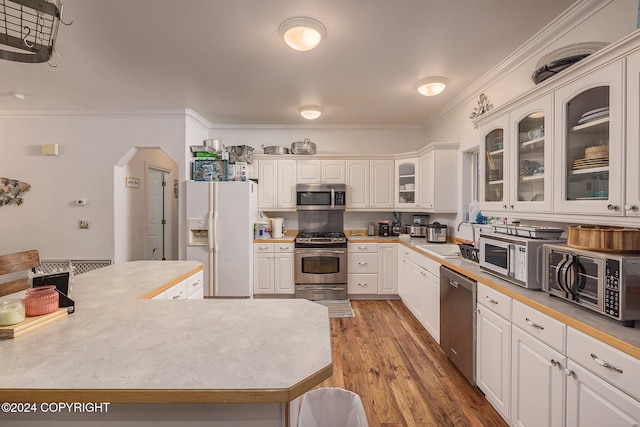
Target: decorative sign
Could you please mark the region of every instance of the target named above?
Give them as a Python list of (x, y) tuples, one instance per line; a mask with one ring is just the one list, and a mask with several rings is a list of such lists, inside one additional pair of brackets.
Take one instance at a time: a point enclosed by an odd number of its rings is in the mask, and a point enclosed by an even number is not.
[(126, 186), (128, 187), (135, 188), (139, 188), (140, 184), (140, 179), (138, 178), (130, 177), (126, 177)]
[(20, 194), (29, 190), (30, 186), (29, 184), (13, 179), (5, 178), (0, 178), (0, 206), (7, 205), (14, 203), (17, 205), (21, 205), (23, 201), (22, 197), (20, 197)]

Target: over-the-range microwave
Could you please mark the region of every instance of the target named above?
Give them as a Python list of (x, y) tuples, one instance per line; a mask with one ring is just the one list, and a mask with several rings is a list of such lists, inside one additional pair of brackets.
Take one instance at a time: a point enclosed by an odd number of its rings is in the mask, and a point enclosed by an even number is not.
[(296, 202), (297, 210), (335, 210), (344, 211), (346, 206), (346, 184), (341, 184), (318, 183), (320, 184), (296, 184)]
[(481, 234), (479, 240), (479, 262), (480, 268), (505, 280), (529, 289), (542, 289), (542, 246), (546, 243), (561, 243), (566, 239), (537, 239), (496, 233)]

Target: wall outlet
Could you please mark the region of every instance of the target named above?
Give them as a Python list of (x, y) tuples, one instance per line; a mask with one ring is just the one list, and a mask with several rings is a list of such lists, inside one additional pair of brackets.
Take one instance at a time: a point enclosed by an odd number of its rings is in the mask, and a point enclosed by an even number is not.
[(82, 229), (88, 229), (89, 227), (89, 220), (79, 220), (79, 228)]

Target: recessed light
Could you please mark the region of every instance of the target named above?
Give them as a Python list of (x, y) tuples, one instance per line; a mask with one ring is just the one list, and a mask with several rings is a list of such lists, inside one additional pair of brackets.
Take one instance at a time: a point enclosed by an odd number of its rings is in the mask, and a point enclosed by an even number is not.
[(421, 94), (425, 96), (434, 96), (439, 94), (444, 91), (446, 87), (449, 83), (449, 79), (442, 77), (430, 77), (421, 80), (414, 84), (414, 88)]
[(314, 120), (320, 117), (323, 112), (324, 111), (322, 107), (318, 106), (313, 106), (309, 105), (311, 106), (304, 106), (299, 108), (299, 111), (302, 117), (308, 120)]
[(279, 32), (289, 46), (294, 49), (300, 51), (306, 51), (314, 49), (319, 44), (326, 34), (326, 29), (320, 21), (307, 17), (295, 17), (286, 20), (279, 26)]

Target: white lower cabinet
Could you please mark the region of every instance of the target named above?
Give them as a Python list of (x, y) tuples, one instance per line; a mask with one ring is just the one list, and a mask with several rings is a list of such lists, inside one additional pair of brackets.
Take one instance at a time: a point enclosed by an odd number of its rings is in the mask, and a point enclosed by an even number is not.
[(569, 359), (566, 373), (567, 377), (567, 426), (636, 426), (640, 425), (640, 367), (640, 360), (634, 358), (573, 328), (568, 328), (567, 339), (567, 355)]
[(401, 246), (399, 247), (398, 282), (398, 292), (404, 304), (413, 314), (438, 343), (440, 339), (440, 284), (439, 263), (425, 256)]
[(640, 426), (640, 360), (633, 357), (499, 292), (478, 282), (477, 303), (477, 335), (476, 382), (488, 400), (511, 426), (541, 427), (556, 426), (579, 427), (620, 426)]
[(187, 299), (203, 299), (204, 297), (203, 274), (202, 270), (197, 273), (187, 278), (185, 283), (187, 294)]
[(564, 425), (565, 389), (565, 378), (566, 357), (516, 326), (512, 326), (512, 344), (511, 425), (515, 426), (540, 427), (560, 427)]
[(510, 420), (511, 388), (511, 298), (499, 293), (481, 283), (478, 283), (477, 295), (476, 324), (476, 384), (485, 393), (485, 397), (506, 421)]
[(347, 268), (347, 290), (349, 295), (368, 294), (378, 294), (378, 243), (348, 243)]
[(254, 243), (254, 294), (295, 294), (294, 279), (294, 247), (293, 243), (269, 243)]
[(398, 295), (398, 272), (397, 259), (398, 243), (380, 243), (378, 246), (378, 295)]

